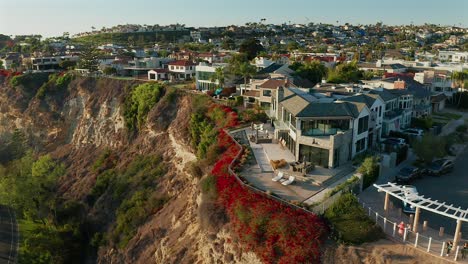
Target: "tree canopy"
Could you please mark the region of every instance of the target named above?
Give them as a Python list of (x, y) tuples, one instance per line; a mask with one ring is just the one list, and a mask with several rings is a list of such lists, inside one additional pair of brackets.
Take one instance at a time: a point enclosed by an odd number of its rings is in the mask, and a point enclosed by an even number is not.
[(425, 134), (421, 140), (416, 140), (413, 144), (413, 150), (418, 157), (427, 164), (431, 163), (435, 158), (443, 158), (446, 154), (446, 149), (447, 141), (442, 137), (437, 137), (430, 134)]
[(332, 70), (329, 71), (327, 81), (331, 83), (344, 83), (357, 82), (363, 77), (363, 73), (359, 70), (357, 65), (357, 61), (354, 61), (350, 63), (344, 63), (337, 66), (336, 69)]
[(252, 38), (250, 38), (241, 43), (240, 47), (239, 48), (239, 52), (244, 53), (247, 55), (248, 60), (251, 60), (257, 56), (257, 54), (264, 50), (264, 47), (260, 44), (259, 40)]
[(290, 67), (291, 69), (295, 71), (297, 75), (301, 77), (309, 80), (314, 83), (318, 83), (326, 76), (327, 72), (327, 70), (325, 66), (318, 61), (314, 61), (310, 62), (302, 63), (298, 62), (294, 62)]
[(98, 58), (98, 54), (97, 50), (91, 47), (86, 47), (81, 54), (79, 64), (79, 68), (83, 69), (87, 69), (88, 71), (92, 73), (98, 71), (98, 64), (99, 66)]

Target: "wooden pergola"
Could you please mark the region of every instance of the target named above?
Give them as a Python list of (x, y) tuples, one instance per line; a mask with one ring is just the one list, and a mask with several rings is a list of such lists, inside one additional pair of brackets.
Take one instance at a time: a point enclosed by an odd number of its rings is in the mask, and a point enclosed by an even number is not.
[(453, 242), (455, 248), (460, 239), (461, 222), (468, 222), (468, 209), (463, 209), (460, 207), (454, 207), (453, 204), (448, 205), (444, 202), (440, 202), (437, 200), (433, 200), (429, 198), (425, 198), (424, 195), (419, 195), (418, 193), (408, 192), (408, 189), (403, 186), (388, 182), (387, 184), (380, 184), (382, 185), (373, 184), (379, 190), (377, 191), (386, 193), (384, 206), (384, 210), (388, 211), (389, 196), (392, 196), (415, 207), (416, 208), (413, 226), (413, 231), (417, 233), (420, 211), (422, 209), (437, 214), (445, 216), (456, 220), (457, 224)]

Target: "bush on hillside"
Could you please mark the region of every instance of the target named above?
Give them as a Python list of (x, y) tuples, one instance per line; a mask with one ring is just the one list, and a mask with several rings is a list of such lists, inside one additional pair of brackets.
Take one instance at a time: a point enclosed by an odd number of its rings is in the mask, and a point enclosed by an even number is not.
[(135, 131), (141, 128), (144, 123), (148, 113), (156, 104), (160, 99), (164, 93), (164, 89), (162, 85), (157, 83), (146, 83), (138, 86), (133, 89), (130, 94), (125, 103), (124, 108), (124, 115), (126, 123), (127, 128), (131, 131)]
[(378, 225), (374, 221), (369, 218), (364, 210), (360, 205), (354, 195), (350, 193), (346, 193), (341, 196), (334, 204), (325, 211), (325, 217), (330, 223), (332, 227), (332, 236), (338, 241), (345, 244), (357, 245), (368, 242), (373, 242), (385, 237), (385, 235)]
[[(218, 202), (226, 211), (233, 229), (242, 245), (246, 248), (252, 250), (266, 263), (318, 263), (320, 259), (321, 246), (326, 235), (328, 229), (316, 215), (285, 205), (260, 194), (254, 192), (240, 184), (234, 176), (229, 174), (228, 167), (240, 150), (230, 137), (222, 130), (218, 135), (217, 142), (218, 146), (225, 150), (213, 167), (212, 174), (215, 178)], [(237, 115), (224, 107), (225, 115), (230, 116), (231, 121), (218, 122), (226, 124), (225, 128), (235, 127)]]
[(373, 156), (368, 156), (370, 157), (365, 158), (363, 162), (359, 168), (358, 167), (358, 172), (362, 173), (363, 175), (363, 189), (364, 189), (372, 185), (377, 179), (379, 175), (379, 165), (377, 157)]
[(26, 94), (30, 96), (35, 96), (36, 92), (42, 85), (48, 81), (48, 78), (49, 74), (47, 73), (29, 73), (21, 75), (15, 76), (10, 79), (10, 85), (14, 87), (21, 87), (21, 88)]

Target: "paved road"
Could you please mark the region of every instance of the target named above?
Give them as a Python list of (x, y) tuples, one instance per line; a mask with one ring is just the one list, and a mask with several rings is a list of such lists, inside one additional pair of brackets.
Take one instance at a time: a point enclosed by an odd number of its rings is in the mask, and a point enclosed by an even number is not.
[[(412, 184), (417, 187), (419, 193), (436, 200), (443, 201), (447, 204), (452, 204), (457, 207), (459, 206), (463, 209), (468, 208), (468, 148), (456, 159), (455, 164), (454, 172), (438, 177), (427, 177), (414, 181)], [(426, 212), (423, 209), (421, 216), (421, 220), (428, 220), (431, 227), (438, 229), (440, 226), (444, 226), (446, 231), (452, 234), (454, 233), (456, 224), (455, 220), (448, 220), (448, 218), (439, 216), (432, 213)], [(468, 238), (468, 223), (464, 223), (462, 226), (462, 233), (464, 238)]]
[(16, 220), (14, 217), (13, 213), (9, 211), (8, 207), (0, 205), (0, 264), (7, 264), (16, 263), (17, 255), (17, 237), (18, 239), (17, 231), (17, 227)]

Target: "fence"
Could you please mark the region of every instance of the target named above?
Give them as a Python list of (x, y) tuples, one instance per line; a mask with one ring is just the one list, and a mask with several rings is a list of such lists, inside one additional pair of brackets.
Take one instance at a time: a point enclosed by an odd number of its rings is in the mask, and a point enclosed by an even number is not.
[[(398, 226), (397, 220), (393, 219), (389, 219), (385, 216), (380, 215), (377, 211), (373, 211), (371, 207), (367, 207), (365, 203), (359, 202), (368, 213), (369, 217), (375, 219), (376, 223), (381, 227), (385, 234), (393, 239), (407, 244), (411, 244), (416, 248), (426, 251), (428, 253), (435, 255), (448, 257), (456, 261), (461, 257), (461, 250), (460, 246), (448, 252), (446, 243), (430, 237), (414, 232), (408, 227), (401, 230)], [(323, 201), (321, 203), (310, 210), (287, 201), (275, 196), (268, 194), (264, 191), (251, 185), (245, 183), (237, 174), (233, 169), (233, 165), (239, 158), (242, 153), (243, 148), (231, 134), (225, 129), (226, 134), (234, 141), (239, 150), (235, 157), (229, 165), (228, 168), (229, 173), (235, 177), (240, 184), (254, 192), (279, 202), (282, 204), (310, 213), (321, 214), (339, 198), (343, 192), (351, 190), (356, 186), (350, 184), (350, 189), (340, 191)]]
[(317, 214), (323, 215), (328, 208), (334, 203), (338, 200), (338, 198), (345, 192), (342, 190), (327, 198), (322, 201), (317, 205), (312, 208), (311, 210)]
[[(242, 153), (243, 147), (237, 141), (229, 132), (230, 131), (225, 130), (225, 132), (235, 143), (239, 150), (235, 157), (229, 165), (228, 168), (228, 172), (235, 177), (238, 182), (243, 186), (247, 188), (256, 193), (277, 201), (281, 203), (282, 204), (292, 207), (296, 209), (302, 210), (309, 213), (314, 213), (312, 214), (316, 213), (306, 208), (296, 205), (290, 202), (276, 196), (271, 195), (260, 189), (254, 186), (245, 183), (237, 174), (233, 169), (234, 164), (239, 158)], [(235, 129), (233, 130), (238, 130), (239, 128)]]
[[(333, 195), (330, 196), (320, 201), (318, 205), (314, 206), (314, 207), (310, 209), (317, 214), (319, 214), (323, 215), (327, 209), (331, 206), (340, 198), (342, 194), (349, 192), (353, 193), (354, 194), (358, 194), (360, 191), (361, 184), (361, 180), (360, 179), (354, 182), (351, 182), (340, 190), (336, 192), (332, 190), (328, 192), (330, 193), (334, 192)], [(339, 187), (338, 185), (337, 188)]]
[(424, 226), (422, 227), (423, 231), (422, 233), (418, 232), (412, 232), (410, 224), (403, 229), (399, 227), (399, 222), (395, 219), (388, 219), (387, 216), (379, 214), (379, 212), (375, 211), (363, 202), (359, 202), (367, 212), (368, 216), (376, 222), (382, 229), (387, 236), (394, 240), (408, 244), (426, 252), (434, 255), (447, 258), (451, 260), (457, 261), (461, 259), (463, 246), (458, 245), (457, 248), (447, 251), (447, 243), (436, 239), (433, 237), (426, 234), (422, 234), (425, 230)]
[[(234, 176), (241, 185), (249, 189), (254, 192), (275, 200), (283, 204), (309, 213), (318, 214), (324, 214), (325, 210), (329, 208), (344, 192), (348, 192), (359, 193), (360, 189), (360, 181), (358, 181), (351, 183), (336, 193), (320, 202), (319, 204), (314, 207), (310, 208), (299, 206), (281, 198), (267, 193), (263, 190), (256, 187), (248, 184), (238, 176), (236, 172), (232, 168), (234, 164), (239, 158), (242, 153), (243, 148), (241, 144), (231, 135), (232, 132), (237, 131), (248, 126), (246, 125), (241, 127), (231, 130), (231, 134), (226, 129), (225, 131), (227, 134), (235, 143), (239, 150), (232, 162), (229, 164), (228, 169), (229, 173)], [(359, 191), (355, 190), (359, 189)]]

